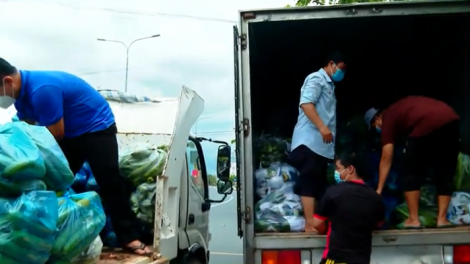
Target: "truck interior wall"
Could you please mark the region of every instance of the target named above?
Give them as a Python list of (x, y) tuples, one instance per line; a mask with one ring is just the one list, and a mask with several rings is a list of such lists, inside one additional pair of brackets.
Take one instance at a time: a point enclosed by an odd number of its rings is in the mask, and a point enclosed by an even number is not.
[[(327, 56), (334, 51), (340, 51), (348, 56), (350, 60), (345, 79), (336, 85), (337, 109), (337, 126), (354, 116), (361, 115), (371, 107), (385, 107), (400, 98), (409, 95), (423, 95), (442, 100), (452, 105), (462, 118), (461, 138), (463, 152), (470, 153), (470, 52), (470, 14), (454, 14), (449, 15), (396, 16), (392, 17), (371, 17), (250, 23), (249, 28), (249, 38), (252, 114), (252, 128), (254, 137), (262, 133), (277, 134), (290, 139), (297, 118), (300, 89), (307, 75), (321, 68)], [(342, 132), (337, 130), (339, 138)]]

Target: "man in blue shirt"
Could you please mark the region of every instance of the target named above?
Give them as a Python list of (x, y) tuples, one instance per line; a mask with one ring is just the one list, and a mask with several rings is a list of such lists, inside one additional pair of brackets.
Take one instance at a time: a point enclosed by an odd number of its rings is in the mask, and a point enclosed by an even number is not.
[(330, 55), (326, 61), (323, 68), (307, 76), (301, 89), (298, 120), (295, 126), (293, 134), (291, 148), (292, 150), (289, 156), (289, 163), (299, 171), (299, 179), (294, 190), (300, 196), (306, 220), (305, 232), (316, 232), (313, 223), (315, 200), (321, 200), (327, 186), (327, 164), (333, 161), (334, 155), (334, 139), (336, 132), (336, 108), (335, 87), (334, 82), (339, 82), (343, 79), (346, 68), (346, 58), (340, 53), (337, 52)]
[(0, 57), (0, 77), (2, 81), (0, 91), (0, 107), (5, 109), (14, 104), (17, 111), (18, 118), (29, 123), (47, 127), (62, 149), (69, 163), (72, 172), (76, 174), (87, 160), (100, 189), (100, 196), (108, 207), (115, 233), (125, 249), (137, 254), (148, 255), (151, 251), (140, 241), (136, 218), (130, 204), (130, 193), (125, 180), (120, 174), (118, 160), (117, 130), (113, 113), (108, 103), (97, 91), (81, 78), (64, 72), (52, 71), (20, 71)]

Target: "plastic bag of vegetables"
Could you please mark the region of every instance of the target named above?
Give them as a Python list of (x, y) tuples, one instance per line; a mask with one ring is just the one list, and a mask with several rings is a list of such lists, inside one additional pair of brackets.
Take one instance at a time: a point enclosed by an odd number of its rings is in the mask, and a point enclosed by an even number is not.
[(74, 181), (72, 185), (72, 187), (76, 192), (81, 193), (87, 191), (87, 184), (89, 180), (93, 175), (90, 167), (88, 163), (89, 162), (84, 162), (81, 169), (76, 173), (74, 177)]
[(77, 258), (73, 260), (70, 264), (97, 264), (100, 259), (100, 255), (102, 251), (103, 245), (103, 244), (99, 236), (91, 243), (91, 245), (86, 248)]
[(458, 160), (456, 174), (454, 178), (454, 184), (457, 191), (466, 192), (470, 192), (470, 158), (467, 154), (460, 153), (458, 157)]
[(137, 187), (136, 191), (132, 193), (131, 198), (131, 203), (138, 219), (145, 223), (153, 225), (154, 221), (155, 207), (156, 183), (143, 183)]
[(1, 192), (0, 192), (3, 197), (17, 197), (22, 194), (25, 193), (36, 190), (38, 191), (47, 189), (45, 183), (41, 180), (37, 179), (25, 180), (10, 180), (12, 181), (5, 180), (1, 179), (3, 180), (0, 180), (0, 188)]
[(470, 224), (470, 194), (462, 192), (454, 192), (448, 209), (447, 216), (448, 220), (452, 223), (458, 225), (463, 225)]
[(59, 232), (54, 242), (51, 252), (50, 263), (59, 264), (69, 264), (87, 248), (96, 238), (104, 227), (106, 219), (100, 199), (97, 193), (93, 192), (87, 192), (83, 193), (70, 195), (66, 194), (58, 199), (59, 209), (59, 216), (57, 226)]
[(256, 185), (256, 194), (261, 198), (263, 198), (272, 191), (280, 189), (284, 187), (285, 183), (295, 183), (298, 178), (298, 171), (293, 167), (286, 163), (273, 163), (270, 167), (266, 168), (262, 168), (258, 169), (255, 173)]
[(5, 264), (44, 264), (48, 259), (56, 233), (56, 229), (58, 217), (58, 213), (57, 198), (55, 192), (45, 191), (34, 191), (23, 195), (16, 199), (0, 199), (0, 263)]
[[(419, 216), (419, 220), (422, 226), (425, 227), (432, 228), (430, 227), (435, 227), (437, 223), (437, 207), (433, 207), (421, 206), (420, 205), (418, 214)], [(406, 203), (402, 203), (402, 204), (398, 206), (394, 209), (397, 214), (397, 218), (402, 221), (404, 221), (409, 218), (409, 214), (408, 207)]]
[(147, 182), (155, 182), (156, 176), (161, 175), (163, 171), (166, 161), (167, 153), (161, 149), (159, 149), (148, 144), (135, 144), (127, 146), (120, 154), (120, 159), (119, 164), (121, 173), (131, 181), (136, 187), (141, 184)]
[(259, 160), (261, 167), (266, 167), (271, 166), (272, 163), (278, 162), (282, 162), (286, 161), (287, 156), (290, 150), (290, 144), (285, 140), (279, 137), (268, 135), (262, 135), (256, 139), (254, 143), (254, 148), (256, 152), (256, 156)]
[(302, 215), (301, 208), (300, 197), (293, 193), (293, 183), (285, 184), (284, 188), (273, 191), (258, 202), (255, 206), (256, 219), (255, 224), (255, 229), (259, 232), (299, 232), (304, 230), (305, 226), (305, 220)]
[(74, 175), (70, 169), (69, 164), (58, 143), (46, 127), (30, 125), (23, 122), (17, 123), (23, 126), (22, 128), (34, 142), (38, 148), (44, 160), (45, 168), (46, 170), (44, 179), (43, 179), (48, 189), (55, 191), (63, 191), (68, 189), (72, 184), (74, 180)]
[[(0, 126), (0, 181), (3, 181), (14, 184), (24, 180), (43, 179), (45, 174), (45, 167), (43, 158), (40, 153), (38, 148), (28, 135), (23, 130), (23, 122), (15, 122), (13, 123), (8, 123)], [(0, 189), (0, 193), (3, 193), (4, 189)]]

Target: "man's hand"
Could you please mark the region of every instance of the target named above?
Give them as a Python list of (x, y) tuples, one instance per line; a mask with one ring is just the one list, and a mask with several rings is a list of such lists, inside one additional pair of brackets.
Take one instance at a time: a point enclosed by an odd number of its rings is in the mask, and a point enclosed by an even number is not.
[(375, 191), (380, 195), (381, 195), (382, 191), (382, 190), (383, 189), (379, 188)]
[(326, 143), (328, 144), (333, 142), (333, 136), (331, 132), (327, 126), (322, 126), (320, 130), (320, 132), (323, 138), (324, 143)]

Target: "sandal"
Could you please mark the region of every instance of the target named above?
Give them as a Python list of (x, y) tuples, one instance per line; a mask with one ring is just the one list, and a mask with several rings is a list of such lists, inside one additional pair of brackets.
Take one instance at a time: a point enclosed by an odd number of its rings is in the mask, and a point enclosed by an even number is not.
[(436, 228), (440, 229), (445, 228), (453, 228), (458, 226), (452, 223), (448, 223), (448, 224), (437, 225)]
[(401, 223), (396, 226), (398, 229), (413, 230), (417, 230), (422, 229), (424, 228), (420, 225), (416, 226), (405, 226), (404, 222)]
[(124, 249), (129, 252), (133, 254), (141, 256), (152, 257), (154, 254), (154, 252), (147, 252), (140, 254), (135, 251), (140, 250), (146, 251), (145, 250), (146, 246), (147, 248), (146, 244), (142, 243), (138, 246), (125, 246)]

